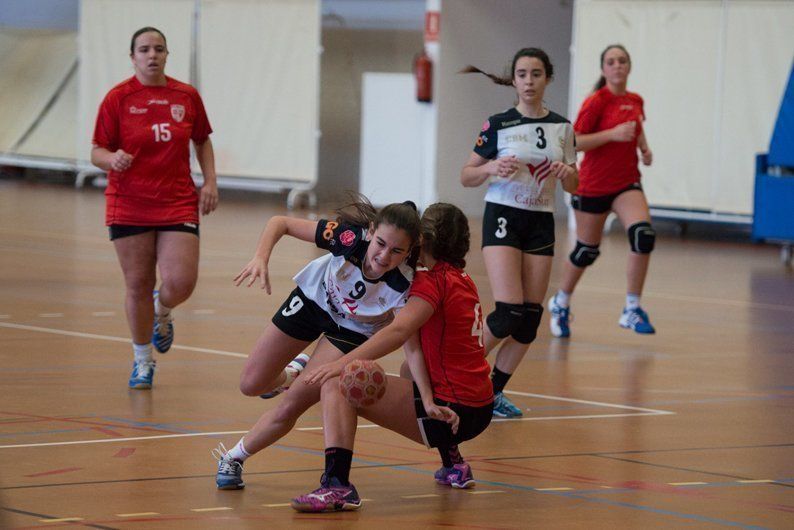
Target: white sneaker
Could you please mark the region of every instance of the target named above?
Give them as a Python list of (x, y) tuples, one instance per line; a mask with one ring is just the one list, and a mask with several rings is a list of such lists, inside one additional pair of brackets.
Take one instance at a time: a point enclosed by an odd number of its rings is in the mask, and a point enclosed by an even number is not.
[(570, 337), (570, 332), (569, 321), (571, 316), (569, 308), (563, 308), (556, 303), (556, 295), (553, 295), (549, 300), (547, 305), (550, 315), (549, 323), (551, 332), (554, 337), (563, 338)]

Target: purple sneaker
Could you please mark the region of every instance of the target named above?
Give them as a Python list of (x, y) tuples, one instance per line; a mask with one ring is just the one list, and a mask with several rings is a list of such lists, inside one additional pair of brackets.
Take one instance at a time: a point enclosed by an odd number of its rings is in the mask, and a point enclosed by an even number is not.
[(475, 483), (471, 469), (468, 463), (454, 464), (452, 468), (442, 467), (434, 473), (434, 477), (437, 483), (444, 485), (449, 485), (457, 489), (467, 489), (473, 487)]
[(292, 508), (299, 512), (316, 513), (358, 510), (361, 506), (362, 502), (354, 486), (351, 484), (347, 486), (343, 486), (336, 477), (331, 477), (330, 480), (321, 480), (321, 487), (310, 493), (293, 498), (291, 502)]

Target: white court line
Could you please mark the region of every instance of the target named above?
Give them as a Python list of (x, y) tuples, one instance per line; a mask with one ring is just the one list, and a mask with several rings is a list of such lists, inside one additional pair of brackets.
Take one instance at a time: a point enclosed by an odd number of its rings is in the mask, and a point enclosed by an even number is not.
[(59, 318), (64, 316), (64, 313), (61, 313), (58, 312), (54, 313), (41, 313), (37, 316), (44, 318)]
[[(93, 334), (64, 330), (17, 324), (0, 322), (0, 327), (55, 334), (77, 337), (118, 342), (128, 344), (132, 341), (130, 338)], [(185, 346), (174, 344), (171, 349), (191, 351), (195, 352), (242, 358), (247, 358), (248, 355), (240, 353), (227, 351)]]
[(610, 408), (614, 408), (626, 410), (633, 410), (651, 414), (663, 415), (674, 414), (676, 412), (645, 408), (626, 405), (622, 405), (600, 402), (577, 399), (522, 392), (505, 390), (504, 393), (550, 400), (557, 401), (561, 401), (585, 404), (593, 405)]
[(99, 317), (108, 317), (115, 316), (117, 312), (113, 311), (102, 311), (98, 312), (92, 312), (92, 316)]
[(500, 418), (492, 419), (491, 423), (502, 422), (527, 421), (567, 420), (574, 419), (585, 419), (608, 418), (630, 417), (649, 416), (654, 416), (672, 414), (676, 413), (664, 411), (660, 413), (645, 413), (639, 412), (619, 414), (604, 414), (582, 415), (555, 416), (541, 417)]
[[(25, 448), (88, 444), (109, 443), (166, 439), (193, 437), (246, 434), (250, 431), (233, 431), (211, 432), (188, 433), (122, 438), (98, 439), (55, 442), (23, 444), (9, 445), (0, 445), (0, 449)], [(296, 431), (321, 431), (324, 427), (301, 427), (292, 429)], [(358, 429), (371, 428), (380, 428), (375, 424), (364, 424), (356, 426)]]

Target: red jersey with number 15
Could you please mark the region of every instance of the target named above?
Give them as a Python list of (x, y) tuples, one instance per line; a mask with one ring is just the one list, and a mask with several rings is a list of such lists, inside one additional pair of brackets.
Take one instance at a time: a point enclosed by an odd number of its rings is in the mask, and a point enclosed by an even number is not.
[(427, 368), (432, 385), (434, 397), (442, 400), (475, 407), (487, 405), (493, 401), (493, 388), (489, 376), (490, 368), (486, 360), (482, 339), (482, 312), (476, 285), (466, 272), (445, 262), (438, 261), (431, 270), (418, 267), (409, 295), (419, 297), (431, 304), (435, 314), (420, 328), (420, 338)]
[(106, 225), (119, 224), (144, 226), (165, 225), (184, 223), (198, 223), (198, 196), (195, 185), (191, 177), (189, 144), (191, 140), (199, 144), (205, 142), (212, 131), (200, 96), (192, 86), (168, 77), (166, 86), (144, 86), (133, 76), (111, 89), (99, 107), (93, 139), (94, 146), (105, 148), (112, 152), (122, 149), (134, 157), (130, 168), (122, 172), (109, 171), (106, 194)]

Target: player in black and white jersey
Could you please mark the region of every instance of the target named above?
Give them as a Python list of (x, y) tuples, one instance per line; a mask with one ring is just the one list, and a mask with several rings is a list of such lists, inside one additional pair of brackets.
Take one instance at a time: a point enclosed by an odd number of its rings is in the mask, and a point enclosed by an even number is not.
[(543, 99), (546, 88), (553, 78), (553, 66), (545, 52), (537, 48), (523, 48), (513, 58), (510, 78), (500, 78), (469, 65), (463, 73), (482, 73), (498, 84), (514, 86), (518, 99), (516, 106), (491, 117), (484, 123), (473, 151), (461, 172), (461, 183), (467, 187), (476, 187), (488, 182), (483, 223), (483, 254), (496, 306), (486, 319), (485, 346), (488, 352), (502, 341), (492, 373), (495, 397), (493, 414), (500, 417), (519, 417), (523, 412), (504, 396), (503, 389), (535, 338), (543, 310), (542, 303), (548, 286), (555, 243), (553, 215), (557, 180), (566, 192), (574, 192), (578, 184), (573, 127), (568, 120), (544, 107)]
[[(314, 244), (330, 253), (312, 261), (294, 277), (297, 286), (281, 306), (258, 340), (241, 374), (240, 389), (243, 394), (254, 397), (279, 386), (288, 386), (293, 381), (285, 381), (287, 374), (300, 381), (300, 368), (289, 375), (283, 371), (289, 361), (316, 340), (320, 339), (308, 363), (308, 367), (316, 367), (339, 358), (361, 344), (393, 319), (394, 311), (405, 304), (413, 276), (412, 252), (419, 243), (420, 219), (414, 203), (391, 204), (378, 211), (363, 197), (358, 197), (355, 202), (337, 211), (337, 219), (317, 222), (275, 215), (268, 221), (253, 258), (234, 279), (236, 286), (246, 282), (249, 287), (259, 279), (262, 287), (270, 294), (268, 263), (273, 247), (282, 236), (289, 235)], [(228, 453), (222, 445), (212, 453), (220, 460), (216, 482), (219, 489), (239, 489), (243, 487), (242, 464), (246, 458), (270, 445), (289, 432), (302, 413), (320, 400), (320, 388), (301, 384), (292, 384), (274, 409), (263, 414), (251, 430)]]

